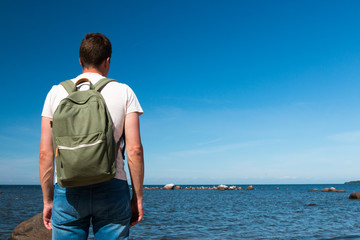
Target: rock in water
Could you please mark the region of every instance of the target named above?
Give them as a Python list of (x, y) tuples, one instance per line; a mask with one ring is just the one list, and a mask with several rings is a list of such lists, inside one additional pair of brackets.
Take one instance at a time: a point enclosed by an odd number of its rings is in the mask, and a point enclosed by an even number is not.
[(254, 190), (254, 187), (253, 186), (249, 186), (248, 185), (247, 190)]
[(316, 189), (309, 190), (309, 192), (314, 192), (319, 190), (315, 188)]
[(349, 197), (349, 199), (360, 199), (360, 192), (353, 192), (355, 193), (351, 193)]
[(167, 190), (173, 190), (175, 186), (175, 184), (169, 184), (165, 185), (162, 189)]
[(45, 227), (43, 223), (43, 215), (44, 214), (40, 213), (30, 219), (19, 224), (13, 231), (9, 240), (51, 240), (52, 238), (52, 231), (45, 228)]
[(217, 187), (218, 190), (223, 190), (221, 191), (226, 190), (229, 188), (229, 187), (225, 185), (222, 184)]

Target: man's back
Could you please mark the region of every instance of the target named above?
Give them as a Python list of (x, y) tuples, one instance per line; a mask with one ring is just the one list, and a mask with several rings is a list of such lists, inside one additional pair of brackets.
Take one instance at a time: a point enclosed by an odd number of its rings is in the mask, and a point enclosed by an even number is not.
[[(43, 196), (44, 207), (43, 212), (43, 219), (45, 227), (53, 230), (53, 239), (87, 239), (89, 228), (91, 221), (96, 239), (128, 239), (129, 233), (129, 227), (141, 222), (143, 215), (143, 191), (144, 167), (143, 152), (140, 135), (139, 117), (142, 113), (141, 107), (134, 93), (128, 86), (118, 83), (108, 83), (101, 92), (110, 113), (114, 126), (114, 132), (115, 140), (118, 141), (125, 128), (125, 139), (127, 147), (127, 158), (132, 184), (132, 197), (130, 201), (129, 189), (126, 179), (122, 154), (117, 155), (116, 174), (114, 178), (108, 181), (79, 187), (64, 188), (56, 184), (54, 189), (54, 154), (51, 123), (55, 111), (61, 100), (68, 96), (66, 91), (61, 85), (54, 86), (47, 95), (42, 114), (40, 150), (39, 159), (39, 173)], [(112, 48), (109, 40), (103, 34), (92, 33), (86, 35), (81, 43), (79, 54), (83, 73), (73, 80), (74, 82), (81, 78), (87, 78), (93, 83), (107, 76), (110, 66), (110, 60)], [(85, 82), (80, 88), (86, 88)]]
[[(124, 131), (124, 124), (126, 115), (133, 112), (137, 112), (140, 116), (143, 112), (136, 96), (130, 87), (125, 84), (117, 82), (110, 82), (100, 91), (105, 101), (113, 122), (114, 130), (114, 135), (115, 141), (119, 141)], [(59, 104), (68, 94), (64, 87), (60, 85), (55, 85), (49, 92), (44, 105), (42, 116), (53, 119), (53, 115)], [(115, 178), (127, 180), (126, 174), (124, 170), (124, 164), (122, 154), (118, 152), (117, 163), (117, 170)], [(89, 79), (94, 84), (105, 77), (97, 73), (83, 73), (71, 80), (75, 83), (80, 79), (85, 78)], [(83, 83), (78, 86), (80, 91), (89, 89), (89, 83)]]

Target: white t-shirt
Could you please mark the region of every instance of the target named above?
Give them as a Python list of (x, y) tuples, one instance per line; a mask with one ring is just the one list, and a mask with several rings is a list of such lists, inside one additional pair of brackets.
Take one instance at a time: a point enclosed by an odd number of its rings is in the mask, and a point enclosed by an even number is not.
[[(122, 135), (124, 127), (125, 116), (130, 113), (137, 112), (140, 116), (143, 112), (143, 111), (135, 94), (129, 86), (116, 82), (110, 82), (103, 88), (101, 92), (108, 108), (115, 128), (114, 135), (116, 141), (118, 141)], [(68, 96), (68, 94), (64, 87), (60, 85), (55, 85), (49, 92), (46, 98), (43, 109), (42, 114), (43, 117), (52, 118), (55, 111), (61, 100)], [(126, 180), (126, 174), (124, 170), (124, 161), (119, 148), (119, 152), (117, 156), (117, 169), (115, 178), (123, 180)], [(84, 73), (71, 80), (74, 82), (82, 78), (87, 78), (94, 84), (105, 76), (95, 73)], [(89, 83), (83, 83), (78, 86), (78, 90), (85, 90), (89, 89)]]

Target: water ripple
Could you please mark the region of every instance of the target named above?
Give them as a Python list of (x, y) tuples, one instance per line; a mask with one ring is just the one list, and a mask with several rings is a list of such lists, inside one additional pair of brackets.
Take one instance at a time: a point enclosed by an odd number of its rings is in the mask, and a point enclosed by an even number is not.
[[(325, 192), (307, 192), (315, 187), (319, 189), (332, 186), (314, 185), (294, 185), (280, 186), (280, 190), (274, 190), (278, 186), (265, 185), (254, 187), (258, 190), (252, 191), (180, 190), (169, 191), (161, 190), (144, 190), (144, 205), (145, 213), (143, 222), (132, 228), (130, 238), (134, 240), (151, 239), (211, 239), (302, 239), (308, 240), (329, 239), (360, 239), (360, 223), (358, 216), (360, 209), (360, 201), (347, 199), (350, 193), (358, 191), (358, 185), (332, 185), (339, 189), (345, 189), (347, 193)], [(0, 204), (0, 239), (7, 239), (17, 224), (30, 218), (42, 210), (42, 199), (40, 186), (19, 188), (5, 188), (1, 185)]]

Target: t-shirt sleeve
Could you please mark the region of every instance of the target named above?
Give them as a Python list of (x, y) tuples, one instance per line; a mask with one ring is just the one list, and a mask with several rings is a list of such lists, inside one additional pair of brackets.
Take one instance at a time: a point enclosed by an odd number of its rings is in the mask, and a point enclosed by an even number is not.
[(126, 114), (133, 113), (131, 112), (135, 112), (139, 113), (139, 115), (143, 114), (143, 111), (137, 98), (135, 94), (131, 88), (129, 87), (127, 87), (127, 99)]
[(53, 112), (52, 107), (53, 95), (55, 90), (55, 86), (54, 85), (50, 91), (49, 91), (45, 100), (41, 116), (51, 118), (53, 118)]

